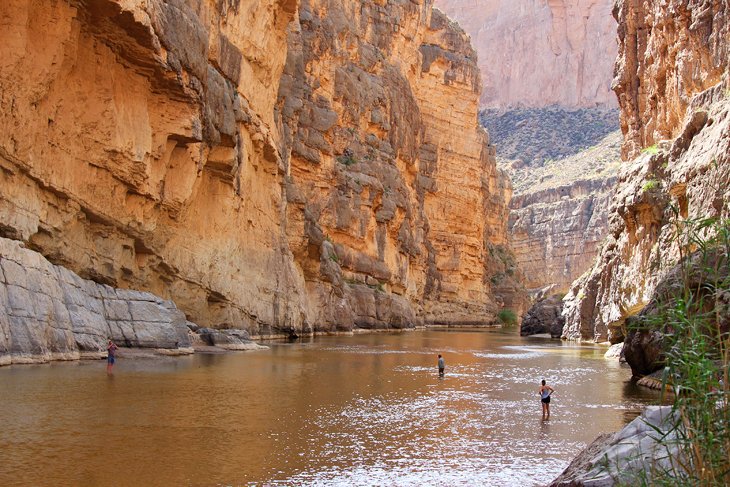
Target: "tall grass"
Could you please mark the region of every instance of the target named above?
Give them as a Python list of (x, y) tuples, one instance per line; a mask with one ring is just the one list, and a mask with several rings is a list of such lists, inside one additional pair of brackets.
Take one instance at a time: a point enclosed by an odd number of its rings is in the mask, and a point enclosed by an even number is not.
[(639, 322), (640, 326), (663, 330), (665, 334), (665, 380), (671, 384), (675, 392), (673, 406), (679, 420), (676, 429), (680, 453), (674, 460), (670, 469), (652, 473), (651, 485), (690, 485), (707, 486), (730, 485), (730, 399), (728, 373), (730, 352), (730, 220), (714, 218), (683, 220), (676, 218), (672, 241), (678, 246), (680, 259), (678, 273), (657, 295), (657, 311)]

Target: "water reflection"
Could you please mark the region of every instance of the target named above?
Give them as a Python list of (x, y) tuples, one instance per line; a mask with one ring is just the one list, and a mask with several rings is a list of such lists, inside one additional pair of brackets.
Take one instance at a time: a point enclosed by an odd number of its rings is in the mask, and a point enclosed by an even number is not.
[[(659, 395), (627, 383), (630, 370), (602, 359), (602, 349), (520, 337), (499, 332), (420, 332), (334, 337), (274, 345), (267, 351), (119, 361), (112, 377), (107, 377), (101, 361), (0, 368), (0, 393), (6, 420), (0, 432), (0, 485), (317, 485), (472, 485), (478, 482), (491, 485), (540, 484), (554, 478), (577, 452), (600, 433), (618, 430), (645, 403)], [(542, 377), (555, 388), (549, 422), (542, 422), (537, 388)], [(436, 359), (438, 352), (446, 357), (446, 377), (439, 380)]]

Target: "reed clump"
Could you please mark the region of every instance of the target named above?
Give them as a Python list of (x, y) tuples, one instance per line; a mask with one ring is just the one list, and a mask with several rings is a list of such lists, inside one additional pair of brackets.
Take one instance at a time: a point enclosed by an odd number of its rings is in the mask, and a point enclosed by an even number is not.
[(675, 218), (672, 242), (678, 246), (680, 263), (665, 284), (657, 289), (653, 311), (638, 320), (635, 325), (645, 330), (659, 330), (664, 336), (664, 385), (670, 385), (674, 393), (673, 408), (677, 419), (672, 440), (680, 453), (671, 460), (671, 468), (657, 469), (649, 466), (639, 483), (650, 485), (676, 485), (711, 486), (730, 485), (730, 399), (728, 369), (730, 356), (730, 219), (706, 218), (687, 220)]

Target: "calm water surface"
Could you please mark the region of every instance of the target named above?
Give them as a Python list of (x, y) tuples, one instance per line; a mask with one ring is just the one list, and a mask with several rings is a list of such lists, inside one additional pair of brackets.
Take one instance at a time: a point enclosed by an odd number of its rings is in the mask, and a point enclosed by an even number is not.
[[(492, 330), (475, 332), (428, 331), (321, 338), (306, 343), (274, 344), (269, 350), (172, 358), (118, 360), (113, 377), (105, 375), (105, 361), (0, 367), (0, 485), (104, 486), (223, 485), (540, 485), (555, 478), (577, 452), (601, 433), (615, 431), (634, 418), (641, 406), (656, 400), (656, 394), (629, 384), (630, 369), (602, 358), (605, 349), (565, 344)], [(543, 376), (555, 389), (550, 422), (542, 422), (537, 389)], [(446, 356), (446, 378), (437, 378), (436, 353)]]

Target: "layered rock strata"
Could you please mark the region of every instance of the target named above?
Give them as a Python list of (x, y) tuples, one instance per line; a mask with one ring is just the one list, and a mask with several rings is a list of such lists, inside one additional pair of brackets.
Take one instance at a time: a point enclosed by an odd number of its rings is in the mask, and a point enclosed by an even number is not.
[(481, 111), (480, 116), (498, 146), (498, 164), (512, 177), (514, 193), (510, 203), (509, 234), (517, 265), (524, 277), (523, 282), (533, 298), (540, 299), (555, 293), (566, 293), (572, 282), (590, 268), (608, 228), (608, 208), (619, 165), (620, 133), (615, 129), (618, 116), (614, 110), (600, 109), (568, 110), (557, 107), (545, 109), (530, 109), (512, 110), (499, 115), (489, 111)]
[(612, 177), (593, 180), (579, 179), (571, 184), (540, 190), (514, 197), (511, 202), (510, 227), (513, 249), (524, 276), (524, 282), (527, 289), (538, 297), (551, 293), (566, 293), (571, 283), (589, 269), (607, 232), (608, 225), (607, 220), (609, 203), (616, 180)]
[(498, 308), (490, 279), (501, 265), (488, 248), (506, 248), (506, 203), (511, 191), (506, 178), (497, 169), (487, 134), (476, 123), (480, 86), (475, 54), (466, 35), (426, 1), (383, 2), (273, 0), (144, 2), (111, 0), (38, 2), (11, 0), (0, 5), (0, 235), (20, 241), (83, 278), (114, 287), (146, 290), (176, 303), (190, 321), (215, 328), (242, 328), (257, 336), (378, 327), (407, 327), (427, 323), (461, 324), (493, 322)]
[[(311, 301), (318, 304), (306, 311), (310, 322), (343, 326), (376, 327), (414, 324), (463, 324), (488, 322), (495, 307), (489, 291), (492, 268), (488, 246), (505, 244), (504, 224), (510, 188), (495, 166), (494, 152), (485, 133), (473, 126), (478, 107), (479, 75), (467, 36), (439, 12), (431, 12), (430, 3), (396, 2), (385, 10), (377, 4), (311, 1), (300, 4), (300, 23), (291, 33), (290, 50), (280, 91), (284, 140), (293, 143), (289, 160), (292, 183), (287, 186), (289, 245), (305, 274)], [(394, 31), (393, 18), (400, 19)]]
[(192, 353), (186, 317), (174, 304), (146, 292), (118, 289), (81, 278), (64, 267), (53, 265), (39, 254), (25, 248), (17, 241), (0, 238), (0, 307), (3, 311), (0, 315), (0, 365), (43, 362), (51, 360), (72, 360), (82, 358), (98, 358), (105, 354), (107, 338), (124, 347), (157, 348), (167, 349), (168, 353)]
[(470, 36), (479, 56), (479, 65), (484, 83), (482, 106), (500, 108), (520, 106), (541, 107), (555, 104), (572, 107), (616, 106), (616, 99), (610, 89), (613, 63), (616, 55), (616, 25), (611, 16), (613, 0), (437, 0), (436, 5), (459, 23)]
[(683, 2), (618, 2), (614, 12), (619, 22), (620, 52), (615, 83), (622, 110), (622, 128), (625, 134), (624, 154), (637, 157), (622, 166), (615, 198), (610, 209), (609, 234), (592, 269), (575, 283), (566, 299), (566, 338), (619, 341), (623, 339), (622, 326), (626, 318), (638, 312), (649, 302), (659, 282), (672, 268), (679, 258), (674, 223), (680, 220), (709, 217), (728, 217), (730, 169), (730, 101), (728, 97), (728, 12), (726, 2), (706, 0), (689, 5)]

